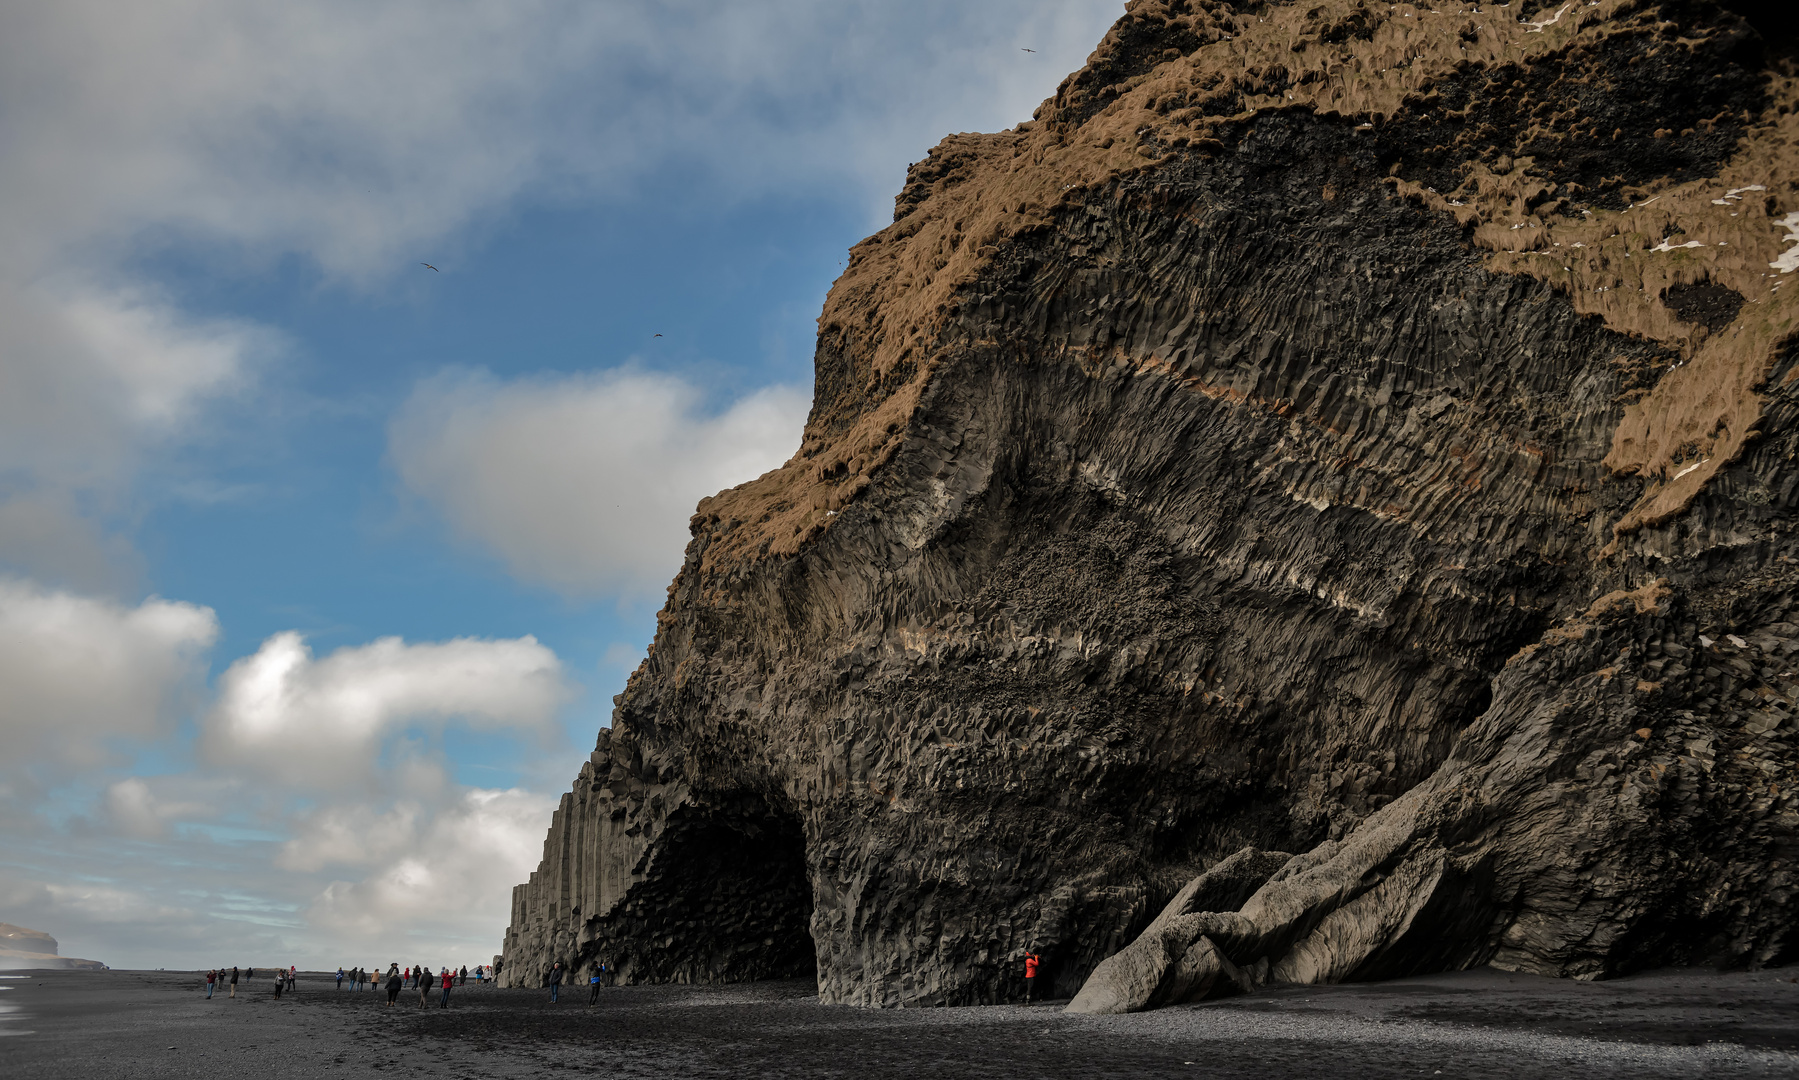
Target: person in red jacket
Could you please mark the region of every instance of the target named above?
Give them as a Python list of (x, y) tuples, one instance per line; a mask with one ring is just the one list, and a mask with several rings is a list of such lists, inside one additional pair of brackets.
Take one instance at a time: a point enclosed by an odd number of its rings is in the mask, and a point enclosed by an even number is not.
[(1033, 949), (1025, 954), (1024, 962), (1026, 986), (1026, 1003), (1029, 1004), (1032, 1000), (1034, 987), (1040, 963), (1038, 956)]
[(440, 1008), (446, 1008), (455, 979), (455, 975), (447, 967), (441, 970), (441, 993)]

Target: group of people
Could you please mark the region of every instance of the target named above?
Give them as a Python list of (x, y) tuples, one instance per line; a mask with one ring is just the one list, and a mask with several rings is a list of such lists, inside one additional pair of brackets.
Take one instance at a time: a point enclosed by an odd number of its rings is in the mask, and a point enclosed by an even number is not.
[[(358, 967), (347, 970), (340, 967), (335, 976), (338, 989), (342, 989), (347, 979), (353, 990), (373, 989), (388, 977), (377, 973), (371, 974), (368, 970)], [(391, 964), (388, 975), (398, 972), (402, 986), (410, 983), (415, 987), (432, 978), (429, 965), (421, 965), (400, 969), (397, 964)], [(464, 985), (471, 974), (481, 983), (492, 977), (496, 969), (490, 966), (477, 965), (473, 970), (465, 965), (458, 969), (441, 969), (457, 977), (457, 985)]]
[[(395, 1006), (400, 994), (409, 984), (419, 992), (419, 1005), (426, 1008), (432, 988), (440, 989), (439, 1008), (447, 1008), (452, 988), (466, 983), (472, 972), (466, 965), (458, 969), (442, 967), (435, 976), (428, 965), (402, 967), (397, 963), (391, 963), (385, 975), (358, 967), (347, 970), (340, 967), (335, 976), (338, 990), (348, 980), (353, 990), (373, 989), (384, 982), (389, 1007)], [(229, 984), (229, 997), (235, 998), (240, 979), (247, 983), (254, 980), (256, 968), (247, 969), (247, 973), (234, 966), (229, 972), (221, 968), (208, 971), (206, 976), (207, 998), (211, 999), (217, 986)], [(589, 970), (589, 1007), (597, 1003), (601, 987), (611, 977), (607, 964), (596, 962)], [(1033, 947), (1025, 954), (1024, 967), (1027, 1005), (1033, 1000), (1040, 959)], [(558, 1002), (561, 987), (571, 973), (557, 960), (545, 977), (552, 1002)], [(280, 998), (284, 989), (292, 991), (296, 986), (297, 967), (274, 970), (274, 996)], [(500, 960), (491, 965), (477, 965), (472, 971), (479, 985), (498, 976)]]
[[(340, 967), (335, 976), (337, 988), (342, 990), (347, 979), (354, 990), (373, 989), (385, 982), (390, 1007), (396, 1003), (400, 993), (409, 984), (419, 991), (421, 1008), (425, 1006), (431, 990), (441, 990), (439, 1006), (447, 1009), (452, 986), (465, 985), (471, 973), (480, 984), (497, 975), (498, 965), (478, 965), (471, 969), (465, 965), (458, 969), (442, 968), (434, 975), (427, 964), (403, 967), (394, 962), (385, 974), (358, 967), (347, 970)], [(254, 981), (257, 969), (234, 967), (228, 970), (221, 968), (209, 970), (206, 974), (207, 997), (211, 1000), (216, 990), (229, 986), (228, 996), (235, 999), (240, 981), (246, 985)], [(297, 965), (274, 970), (274, 996), (279, 999), (285, 991), (296, 989)]]
[[(590, 991), (588, 1003), (590, 1008), (597, 1003), (602, 985), (611, 979), (611, 970), (605, 963), (596, 961), (589, 970), (588, 984)], [(557, 1002), (562, 984), (567, 980), (570, 974), (561, 962), (557, 960), (545, 976), (545, 981), (550, 990), (550, 1002)]]
[[(246, 985), (254, 980), (256, 972), (255, 968), (241, 969), (235, 966), (228, 971), (222, 968), (209, 970), (206, 975), (207, 998), (211, 1000), (216, 989), (223, 985), (229, 985), (229, 997), (236, 998), (240, 978)], [(291, 991), (295, 989), (298, 967), (291, 965), (288, 969), (273, 969), (274, 996), (279, 998), (284, 990)]]
[[(443, 966), (435, 976), (428, 965), (419, 965), (402, 968), (396, 963), (392, 963), (384, 976), (378, 973), (372, 976), (366, 969), (357, 968), (347, 972), (340, 968), (337, 973), (337, 982), (340, 990), (346, 978), (351, 981), (353, 989), (362, 990), (365, 982), (370, 990), (382, 983), (387, 992), (387, 1003), (390, 1008), (396, 1005), (399, 995), (409, 984), (418, 990), (420, 1007), (426, 1007), (432, 988), (441, 990), (439, 1008), (447, 1008), (452, 988), (467, 983), (472, 970), (465, 965), (456, 970)], [(479, 984), (491, 979), (497, 971), (497, 967), (477, 965), (472, 972)]]

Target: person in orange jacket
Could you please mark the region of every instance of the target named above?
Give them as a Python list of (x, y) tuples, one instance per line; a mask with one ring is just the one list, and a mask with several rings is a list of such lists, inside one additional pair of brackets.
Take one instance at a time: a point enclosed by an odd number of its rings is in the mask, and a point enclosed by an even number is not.
[(1034, 949), (1026, 951), (1024, 962), (1026, 989), (1026, 1003), (1030, 1004), (1032, 1000), (1034, 987), (1040, 964), (1039, 958)]

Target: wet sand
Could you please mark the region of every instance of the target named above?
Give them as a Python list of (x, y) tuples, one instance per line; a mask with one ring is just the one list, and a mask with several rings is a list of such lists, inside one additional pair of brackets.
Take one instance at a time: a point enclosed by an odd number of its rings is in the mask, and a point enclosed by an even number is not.
[(1662, 972), (1602, 983), (1575, 983), (1485, 971), (1350, 986), (1285, 988), (1227, 1001), (1120, 1017), (1070, 1017), (1057, 1005), (891, 1011), (819, 1006), (809, 983), (779, 982), (717, 987), (606, 987), (592, 1009), (584, 986), (552, 1005), (541, 991), (457, 987), (448, 1010), (419, 1007), (417, 991), (403, 991), (398, 1008), (386, 1008), (384, 993), (337, 990), (327, 975), (302, 975), (297, 990), (277, 1001), (261, 979), (234, 999), (205, 997), (203, 976), (169, 972), (10, 972), (0, 981), (0, 1072), (12, 1080), (213, 1076), (249, 1072), (259, 1076), (407, 1075), (519, 1077), (569, 1069), (632, 1078), (775, 1078), (1200, 1077), (1284, 1078), (1597, 1076), (1664, 1077), (1799, 1076), (1798, 970), (1754, 973)]

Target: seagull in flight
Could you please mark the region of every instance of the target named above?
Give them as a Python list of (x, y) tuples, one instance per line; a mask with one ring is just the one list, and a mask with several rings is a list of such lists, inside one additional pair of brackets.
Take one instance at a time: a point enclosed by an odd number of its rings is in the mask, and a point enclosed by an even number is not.
[(652, 336), (659, 338), (663, 336), (662, 334), (658, 333), (657, 333)]
[(434, 266), (428, 263), (423, 263), (422, 261), (421, 265), (433, 270), (437, 272), (441, 272)]
[(1021, 50), (1030, 53), (1035, 53), (1036, 50), (1028, 48), (1021, 48)]

